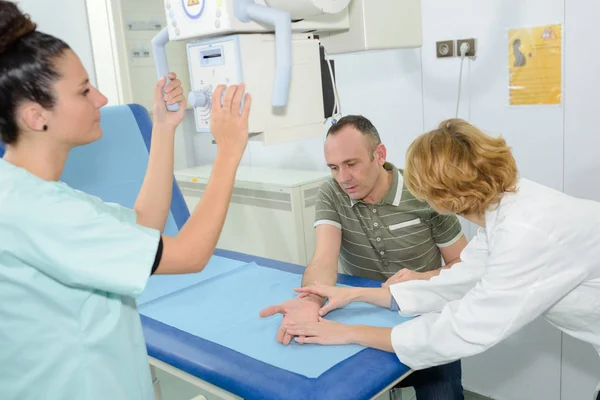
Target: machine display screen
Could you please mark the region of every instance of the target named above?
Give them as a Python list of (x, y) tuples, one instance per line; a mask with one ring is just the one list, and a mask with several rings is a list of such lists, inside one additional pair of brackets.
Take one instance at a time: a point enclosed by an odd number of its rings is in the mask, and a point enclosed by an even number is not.
[(211, 66), (220, 65), (224, 63), (223, 50), (221, 46), (215, 47), (204, 50), (200, 52), (201, 62), (201, 66)]

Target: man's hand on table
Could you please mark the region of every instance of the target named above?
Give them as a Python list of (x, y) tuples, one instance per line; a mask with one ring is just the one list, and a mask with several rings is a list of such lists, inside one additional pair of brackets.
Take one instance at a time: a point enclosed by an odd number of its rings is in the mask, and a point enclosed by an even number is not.
[(297, 297), (276, 305), (265, 308), (260, 313), (260, 317), (265, 318), (274, 315), (278, 313), (283, 315), (283, 320), (277, 332), (276, 341), (287, 346), (291, 341), (293, 336), (288, 333), (284, 326), (317, 322), (319, 321), (319, 311), (322, 305), (322, 301), (319, 297), (313, 296), (308, 297)]

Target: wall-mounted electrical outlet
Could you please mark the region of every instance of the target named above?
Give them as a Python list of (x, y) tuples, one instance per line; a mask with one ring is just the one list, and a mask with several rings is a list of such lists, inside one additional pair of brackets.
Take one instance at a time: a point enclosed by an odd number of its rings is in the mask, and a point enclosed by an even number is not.
[(464, 39), (460, 40), (456, 41), (457, 56), (461, 56), (461, 44), (466, 43), (469, 47), (467, 52), (464, 56), (470, 57), (474, 57), (476, 54), (476, 43), (475, 39)]
[(436, 54), (438, 58), (454, 57), (454, 41), (450, 40), (447, 41), (442, 41), (436, 42)]

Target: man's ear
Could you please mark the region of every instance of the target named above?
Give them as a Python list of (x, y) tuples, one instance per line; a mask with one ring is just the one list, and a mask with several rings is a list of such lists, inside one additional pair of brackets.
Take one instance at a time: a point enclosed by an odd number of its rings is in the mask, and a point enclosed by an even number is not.
[(381, 167), (385, 164), (387, 156), (387, 150), (385, 146), (386, 145), (380, 144), (375, 148), (374, 155), (374, 156), (377, 162)]

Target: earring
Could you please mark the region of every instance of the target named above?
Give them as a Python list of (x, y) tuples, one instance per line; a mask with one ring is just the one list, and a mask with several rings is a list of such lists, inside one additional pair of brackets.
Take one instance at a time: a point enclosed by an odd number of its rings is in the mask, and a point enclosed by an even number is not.
[(47, 125), (43, 125), (43, 131), (47, 131), (48, 127)]

